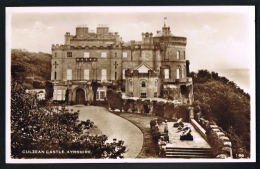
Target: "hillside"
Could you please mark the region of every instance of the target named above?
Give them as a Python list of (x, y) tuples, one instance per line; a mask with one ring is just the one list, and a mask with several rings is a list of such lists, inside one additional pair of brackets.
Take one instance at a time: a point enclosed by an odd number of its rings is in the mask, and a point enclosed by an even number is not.
[(22, 79), (23, 79), (23, 83), (26, 88), (32, 88), (33, 86), (33, 81), (38, 82), (43, 82), (47, 80), (50, 80), (51, 72), (51, 55), (47, 53), (37, 52), (39, 53), (34, 52), (30, 52), (25, 50), (17, 49), (12, 49), (11, 52), (11, 59), (12, 71), (19, 69), (20, 70), (19, 77), (16, 77)]
[(213, 72), (211, 73), (206, 70), (201, 70), (197, 73), (192, 72), (191, 75), (193, 77), (194, 85), (194, 95), (195, 103), (201, 110), (202, 114), (206, 119), (215, 121), (219, 126), (223, 128), (227, 133), (231, 139), (234, 148), (237, 150), (242, 147), (247, 151), (246, 155), (250, 150), (250, 96), (237, 86), (234, 82), (230, 81), (224, 77), (220, 77), (217, 73)]

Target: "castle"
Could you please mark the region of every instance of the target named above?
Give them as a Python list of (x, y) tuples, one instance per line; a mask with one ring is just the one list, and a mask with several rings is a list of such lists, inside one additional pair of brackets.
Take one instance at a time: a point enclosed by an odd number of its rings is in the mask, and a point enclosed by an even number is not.
[(67, 94), (69, 102), (75, 104), (81, 104), (92, 103), (94, 96), (92, 88), (93, 81), (99, 84), (96, 94), (96, 100), (102, 100), (106, 99), (106, 91), (110, 86), (117, 85), (120, 90), (125, 93), (125, 97), (148, 98), (162, 98), (191, 104), (193, 99), (193, 94), (192, 79), (188, 77), (189, 71), (189, 62), (186, 58), (185, 50), (187, 41), (185, 37), (179, 37), (172, 34), (170, 28), (164, 24), (161, 31), (157, 31), (156, 35), (147, 32), (142, 34), (142, 41), (136, 41), (124, 42), (117, 32), (111, 33), (108, 27), (104, 26), (98, 26), (95, 33), (89, 31), (88, 27), (83, 26), (76, 28), (76, 34), (72, 35), (68, 32), (65, 33), (65, 42), (61, 45), (52, 45), (52, 66), (51, 79), (54, 86), (53, 100), (64, 100)]

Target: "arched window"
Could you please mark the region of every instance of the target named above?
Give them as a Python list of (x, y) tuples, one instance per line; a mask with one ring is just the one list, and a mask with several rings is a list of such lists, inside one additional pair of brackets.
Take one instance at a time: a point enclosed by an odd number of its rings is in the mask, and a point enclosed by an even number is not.
[(142, 81), (141, 83), (141, 87), (146, 87), (146, 85), (145, 81)]

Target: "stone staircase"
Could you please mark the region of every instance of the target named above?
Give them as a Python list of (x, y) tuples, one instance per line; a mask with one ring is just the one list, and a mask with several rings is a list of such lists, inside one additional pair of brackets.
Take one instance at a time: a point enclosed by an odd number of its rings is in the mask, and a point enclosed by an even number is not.
[(211, 148), (185, 148), (177, 147), (179, 148), (173, 147), (166, 147), (165, 156), (167, 158), (214, 158), (212, 154)]

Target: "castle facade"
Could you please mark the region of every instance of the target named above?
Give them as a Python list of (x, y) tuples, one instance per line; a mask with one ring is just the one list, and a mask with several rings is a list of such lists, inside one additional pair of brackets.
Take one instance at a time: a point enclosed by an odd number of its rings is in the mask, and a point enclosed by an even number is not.
[(52, 45), (52, 69), (51, 80), (54, 86), (53, 100), (65, 100), (66, 96), (71, 103), (80, 104), (91, 103), (94, 97), (93, 86), (93, 82), (99, 84), (97, 89), (96, 100), (104, 100), (106, 97), (106, 92), (109, 87), (115, 85), (128, 97), (147, 98), (163, 98), (187, 103), (191, 103), (193, 99), (192, 86), (192, 79), (187, 76), (189, 73), (189, 63), (186, 59), (186, 38), (173, 35), (169, 27), (164, 24), (161, 31), (157, 31), (156, 35), (147, 32), (142, 34), (142, 41), (136, 41), (124, 42), (117, 32), (110, 32), (108, 27), (104, 26), (100, 26), (96, 28), (96, 32), (90, 32), (88, 27), (76, 27), (76, 35), (71, 35), (69, 32), (65, 33), (65, 42), (61, 45)]

